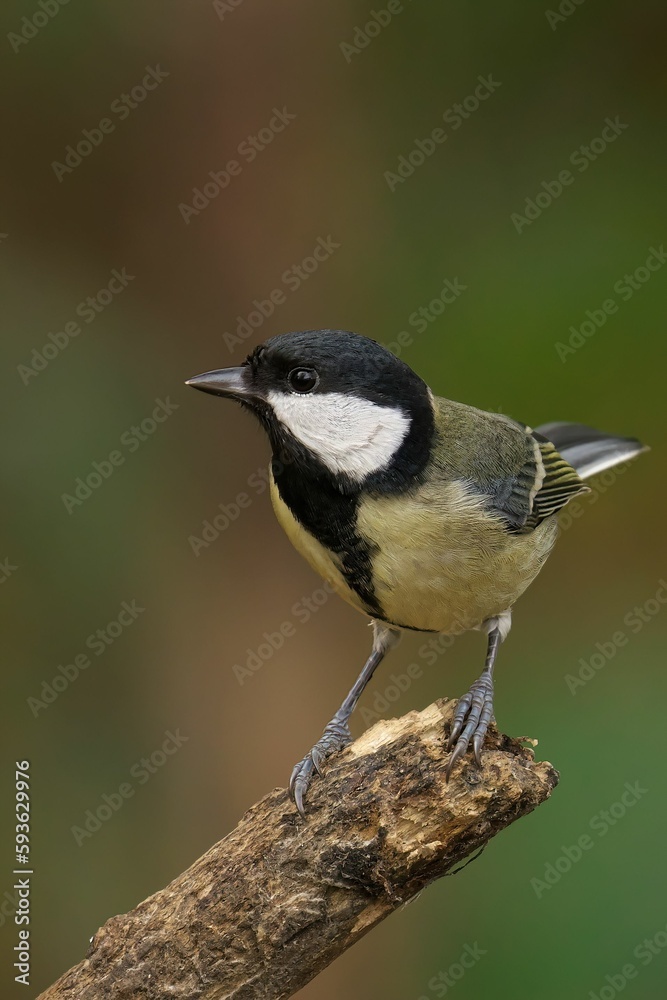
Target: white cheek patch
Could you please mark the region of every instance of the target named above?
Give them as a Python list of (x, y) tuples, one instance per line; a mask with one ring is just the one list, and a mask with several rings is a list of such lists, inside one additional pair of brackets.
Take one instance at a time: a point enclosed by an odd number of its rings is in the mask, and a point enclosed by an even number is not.
[(309, 449), (334, 473), (343, 473), (358, 481), (385, 468), (404, 440), (410, 427), (410, 419), (401, 409), (382, 406), (360, 397), (337, 393), (294, 394), (271, 391), (267, 397), (276, 417), (298, 441)]

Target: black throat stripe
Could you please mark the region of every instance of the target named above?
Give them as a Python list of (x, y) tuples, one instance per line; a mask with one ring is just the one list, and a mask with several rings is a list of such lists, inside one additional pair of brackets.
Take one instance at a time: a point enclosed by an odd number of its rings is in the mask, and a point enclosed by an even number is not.
[(280, 496), (298, 522), (320, 543), (339, 558), (341, 571), (348, 585), (360, 598), (370, 616), (383, 619), (383, 611), (374, 592), (372, 574), (373, 546), (357, 533), (357, 515), (360, 493), (342, 493), (325, 473), (317, 477), (302, 474), (294, 463), (284, 464), (274, 457), (272, 464), (273, 475)]
[(423, 399), (413, 402), (410, 412), (411, 422), (409, 431), (401, 446), (386, 467), (367, 477), (362, 486), (356, 486), (346, 477), (332, 473), (314, 453), (299, 442), (267, 412), (258, 414), (267, 429), (273, 448), (272, 472), (280, 497), (296, 520), (321, 544), (338, 558), (341, 571), (348, 586), (359, 596), (369, 616), (386, 621), (382, 606), (375, 592), (373, 581), (373, 561), (379, 547), (358, 532), (358, 510), (362, 496), (370, 497), (403, 493), (415, 488), (423, 479), (428, 464), (434, 433), (434, 411), (426, 389)]

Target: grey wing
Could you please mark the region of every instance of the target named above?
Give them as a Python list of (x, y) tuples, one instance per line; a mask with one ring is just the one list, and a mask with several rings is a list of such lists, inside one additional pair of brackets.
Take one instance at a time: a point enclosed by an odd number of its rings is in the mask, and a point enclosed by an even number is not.
[(533, 530), (547, 517), (555, 513), (574, 496), (588, 489), (573, 467), (563, 459), (551, 442), (541, 434), (500, 414), (491, 414), (458, 404), (443, 411), (445, 432), (443, 444), (458, 478), (464, 479), (469, 487), (488, 498), (488, 508), (505, 520), (508, 532), (525, 533)]
[(527, 442), (525, 459), (507, 480), (508, 498), (500, 497), (500, 503), (495, 504), (500, 513), (508, 519), (508, 530), (522, 534), (532, 531), (546, 518), (556, 513), (575, 496), (589, 489), (571, 465), (561, 456), (552, 443), (541, 434), (526, 426), (522, 431)]

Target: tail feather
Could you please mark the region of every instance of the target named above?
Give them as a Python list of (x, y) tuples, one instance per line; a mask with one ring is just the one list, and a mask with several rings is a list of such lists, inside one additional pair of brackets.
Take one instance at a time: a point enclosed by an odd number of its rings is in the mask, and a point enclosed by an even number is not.
[(649, 449), (635, 438), (627, 438), (608, 434), (581, 424), (562, 422), (552, 422), (536, 428), (538, 432), (551, 441), (564, 459), (574, 468), (581, 478), (587, 478), (627, 461)]

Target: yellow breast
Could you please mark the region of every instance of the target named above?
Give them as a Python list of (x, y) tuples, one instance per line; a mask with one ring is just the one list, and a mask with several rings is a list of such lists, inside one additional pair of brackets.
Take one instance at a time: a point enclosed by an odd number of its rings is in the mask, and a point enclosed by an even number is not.
[(376, 594), (388, 620), (405, 627), (455, 634), (477, 626), (509, 609), (539, 572), (554, 544), (557, 533), (556, 518), (548, 518), (531, 534), (519, 535), (509, 533), (501, 521), (484, 510), (483, 502), (467, 491), (461, 482), (450, 482), (431, 489), (427, 484), (410, 496), (376, 498), (362, 502), (358, 517), (358, 531), (379, 547), (373, 563), (373, 580)]
[[(456, 635), (508, 610), (538, 574), (558, 535), (556, 516), (548, 518), (534, 531), (525, 535), (510, 534), (501, 521), (484, 510), (483, 501), (467, 491), (461, 482), (439, 483), (436, 487), (425, 485), (411, 495), (364, 497), (358, 509), (357, 532), (373, 548), (373, 587), (387, 622), (406, 628)], [(298, 522), (282, 499), (271, 476), (271, 498), (278, 521), (296, 549), (342, 598), (360, 611), (367, 613), (359, 596), (347, 585), (338, 559)]]

